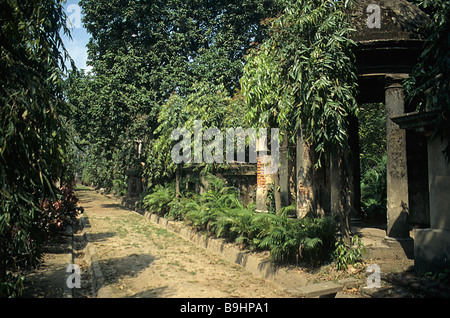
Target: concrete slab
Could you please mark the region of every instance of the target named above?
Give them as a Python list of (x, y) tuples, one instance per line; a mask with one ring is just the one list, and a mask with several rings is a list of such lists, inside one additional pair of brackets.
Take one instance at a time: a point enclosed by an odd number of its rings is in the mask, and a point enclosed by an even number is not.
[(298, 296), (308, 298), (328, 296), (334, 297), (336, 293), (340, 292), (343, 288), (342, 285), (331, 282), (323, 282), (325, 283), (320, 283), (308, 285), (306, 286), (300, 287), (295, 290)]

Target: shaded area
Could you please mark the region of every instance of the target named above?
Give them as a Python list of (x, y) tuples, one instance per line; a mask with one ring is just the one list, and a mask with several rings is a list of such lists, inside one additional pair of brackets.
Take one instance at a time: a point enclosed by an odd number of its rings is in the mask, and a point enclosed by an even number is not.
[(388, 274), (381, 273), (381, 288), (364, 289), (364, 293), (374, 298), (450, 298), (450, 286), (447, 284), (438, 280), (428, 278), (416, 275), (410, 268), (405, 268), (404, 271), (397, 273), (386, 273)]
[(127, 256), (118, 258), (112, 258), (104, 260), (100, 260), (99, 263), (101, 267), (106, 280), (106, 284), (117, 283), (121, 279), (127, 277), (136, 277), (152, 263), (156, 258), (149, 254), (132, 254)]
[(130, 298), (158, 298), (163, 294), (167, 295), (167, 291), (168, 287), (166, 286), (162, 286), (164, 287), (159, 287), (153, 288), (143, 291), (137, 293), (131, 296)]
[(66, 284), (67, 275), (66, 270), (69, 260), (69, 256), (71, 252), (71, 241), (70, 237), (58, 236), (45, 243), (43, 250), (44, 253), (43, 258), (37, 269), (26, 271), (25, 274), (26, 278), (24, 284), (24, 290), (22, 298), (62, 298), (67, 291)]
[(101, 207), (107, 209), (123, 209), (123, 207), (119, 204), (102, 204)]

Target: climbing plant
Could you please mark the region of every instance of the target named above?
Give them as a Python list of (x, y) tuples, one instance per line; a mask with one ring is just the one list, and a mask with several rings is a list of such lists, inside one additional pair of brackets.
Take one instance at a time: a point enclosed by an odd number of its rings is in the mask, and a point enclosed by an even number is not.
[(269, 27), (269, 38), (248, 56), (241, 83), (247, 107), (247, 120), (253, 124), (270, 125), (272, 121), (294, 141), (297, 132), (301, 131), (305, 139), (314, 144), (316, 152), (321, 156), (334, 145), (343, 145), (347, 135), (347, 117), (357, 113), (356, 94), (356, 78), (351, 49), (355, 43), (349, 37), (351, 30), (348, 11), (351, 1), (334, 1), (330, 0), (312, 1), (298, 1), (282, 0), (283, 11), (277, 18), (265, 20)]
[(287, 139), (294, 143), (300, 133), (305, 143), (310, 144), (317, 155), (315, 162), (316, 167), (320, 167), (325, 154), (333, 152), (337, 154), (340, 176), (339, 213), (341, 217), (341, 231), (345, 240), (349, 242), (349, 189), (345, 153), (348, 146), (348, 117), (357, 115), (357, 79), (352, 48), (356, 45), (349, 37), (352, 30), (350, 19), (351, 1), (335, 1), (331, 0), (305, 1), (282, 0), (283, 11), (277, 18), (266, 20), (269, 25), (269, 38), (249, 55), (241, 82), (247, 109), (247, 121), (254, 125), (263, 126), (278, 127)]

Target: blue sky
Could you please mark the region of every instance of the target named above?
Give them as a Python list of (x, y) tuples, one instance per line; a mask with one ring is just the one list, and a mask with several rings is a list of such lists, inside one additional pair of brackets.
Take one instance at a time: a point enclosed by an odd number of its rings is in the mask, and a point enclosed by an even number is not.
[(61, 33), (62, 38), (65, 46), (70, 55), (74, 61), (78, 69), (82, 69), (89, 70), (86, 65), (87, 57), (87, 50), (86, 46), (89, 40), (90, 36), (83, 27), (81, 21), (80, 8), (78, 5), (78, 0), (67, 0), (67, 3), (63, 5), (65, 6), (67, 16), (70, 18), (72, 25), (71, 29), (72, 41), (66, 36)]

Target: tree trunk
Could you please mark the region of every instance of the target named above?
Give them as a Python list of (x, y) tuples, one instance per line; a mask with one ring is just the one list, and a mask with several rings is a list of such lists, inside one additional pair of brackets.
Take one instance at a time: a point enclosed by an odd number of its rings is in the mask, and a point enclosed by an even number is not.
[(349, 168), (347, 162), (345, 153), (341, 146), (338, 150), (339, 170), (340, 198), (340, 218), (341, 232), (342, 238), (349, 246), (351, 242), (350, 237), (350, 224), (349, 220), (351, 205), (350, 187)]
[(351, 205), (350, 204), (350, 184), (348, 167), (346, 159), (345, 150), (340, 146), (336, 146), (336, 148), (332, 150), (330, 164), (331, 192), (331, 205), (332, 213), (338, 215), (339, 217), (341, 236), (345, 243), (350, 244), (350, 234), (349, 213)]
[(281, 199), (280, 190), (279, 177), (279, 173), (276, 173), (274, 176), (274, 192), (275, 206), (276, 214), (279, 215), (281, 208)]

